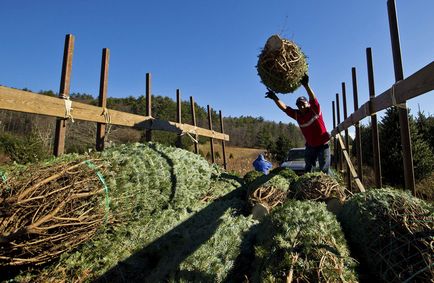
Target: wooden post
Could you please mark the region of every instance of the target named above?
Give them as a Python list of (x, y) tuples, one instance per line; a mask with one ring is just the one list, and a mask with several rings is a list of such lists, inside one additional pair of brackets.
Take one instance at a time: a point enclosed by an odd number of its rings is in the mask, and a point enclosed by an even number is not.
[[(225, 148), (225, 142), (226, 141), (222, 140), (222, 145), (223, 161), (223, 165), (225, 170), (227, 170), (227, 164)], [(224, 127), (222, 113), (220, 109), (219, 113), (220, 123), (221, 133), (224, 133)]]
[(374, 165), (375, 181), (377, 188), (382, 188), (381, 165), (380, 151), (379, 140), (377, 120), (377, 116), (376, 113), (373, 113), (373, 108), (372, 104), (375, 96), (375, 90), (373, 69), (372, 56), (372, 52), (370, 47), (366, 49), (367, 62), (368, 76), (369, 88), (369, 92), (370, 96), (369, 105), (371, 116), (372, 137), (373, 147), (373, 161)]
[[(100, 78), (99, 99), (98, 106), (101, 107), (106, 108), (107, 100), (107, 94), (108, 72), (109, 64), (110, 52), (108, 48), (104, 48), (102, 52), (102, 56), (101, 69)], [(103, 123), (97, 123), (96, 140), (96, 151), (100, 151), (104, 150), (104, 146), (106, 129), (107, 124)], [(110, 115), (107, 113), (102, 113), (102, 115)]]
[[(337, 160), (338, 161), (337, 155), (338, 155), (337, 143), (337, 139), (338, 138), (334, 137), (334, 144), (333, 142), (334, 148), (334, 152), (333, 165), (336, 171), (338, 169), (337, 164), (338, 164)], [(333, 129), (336, 129), (336, 116), (335, 105), (335, 101), (332, 101), (332, 106), (333, 124)]]
[[(146, 116), (152, 116), (152, 109), (151, 98), (152, 94), (151, 93), (151, 73), (146, 73)], [(152, 131), (150, 130), (145, 130), (145, 140), (148, 142), (152, 141)]]
[(349, 166), (350, 172), (360, 192), (365, 192), (365, 189), (358, 176), (357, 177), (357, 173), (352, 165), (351, 160), (348, 153), (347, 149), (346, 149), (340, 133), (337, 133), (336, 136), (340, 144), (345, 158), (347, 163)]
[[(336, 98), (337, 122), (338, 126), (340, 123), (340, 110), (339, 99), (339, 95), (340, 94), (336, 93)], [(339, 150), (338, 148), (339, 164), (339, 170), (343, 170), (343, 166), (342, 161), (343, 163), (343, 158), (342, 151), (339, 144), (338, 143)]]
[[(74, 37), (71, 33), (65, 36), (65, 42), (63, 59), (61, 79), (60, 86), (59, 94), (59, 98), (69, 98), (70, 90), (70, 83), (72, 68), (72, 64), (74, 45)], [(66, 118), (57, 118), (56, 123), (55, 137), (54, 144), (54, 156), (61, 156), (64, 152), (65, 146), (66, 124)]]
[[(197, 126), (196, 123), (195, 108), (195, 104), (194, 99), (191, 95), (190, 98), (191, 112), (192, 120), (192, 124), (195, 128)], [(199, 149), (198, 144), (196, 141), (194, 144), (194, 149), (196, 154), (200, 153), (199, 152)], [(197, 142), (198, 140), (198, 136), (196, 134), (195, 138)]]
[[(402, 150), (405, 182), (405, 187), (412, 192), (413, 195), (416, 195), (415, 181), (414, 172), (412, 150), (410, 132), (408, 117), (408, 110), (405, 102), (404, 102), (398, 106), (399, 116)], [(388, 11), (390, 32), (392, 47), (394, 65), (395, 79), (396, 82), (404, 79), (399, 38), (398, 26), (396, 13), (395, 0), (387, 0)]]
[[(359, 178), (362, 183), (363, 181), (362, 159), (362, 155), (361, 138), (360, 126), (359, 122), (355, 122), (355, 138), (354, 142), (356, 146), (356, 150), (358, 173)], [(358, 109), (358, 93), (357, 82), (356, 69), (354, 66), (352, 69), (352, 75), (353, 95), (354, 107), (354, 111), (355, 113)]]
[[(177, 113), (176, 118), (177, 123), (182, 123), (181, 114), (181, 94), (179, 89), (177, 89), (176, 92), (177, 109)], [(178, 134), (177, 138), (176, 147), (181, 148), (182, 146), (182, 138), (181, 134)]]
[[(212, 132), (213, 129), (212, 128), (212, 110), (210, 106), (208, 104), (207, 106), (208, 114), (208, 118), (209, 128)], [(212, 163), (215, 163), (214, 150), (213, 138), (210, 138), (210, 142), (211, 158)]]
[[(344, 82), (342, 82), (342, 94), (343, 100), (342, 100), (344, 116), (344, 120), (348, 119), (347, 110), (346, 91), (346, 87)], [(347, 183), (347, 189), (350, 191), (352, 191), (352, 185), (350, 171), (350, 166), (347, 161), (346, 169)], [(345, 129), (345, 147), (349, 154), (349, 134), (348, 129), (349, 128)]]

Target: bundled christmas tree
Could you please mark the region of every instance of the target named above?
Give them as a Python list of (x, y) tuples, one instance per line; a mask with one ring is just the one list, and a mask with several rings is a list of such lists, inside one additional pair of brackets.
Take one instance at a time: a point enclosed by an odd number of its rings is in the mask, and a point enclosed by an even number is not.
[(377, 279), (386, 282), (431, 282), (434, 277), (434, 207), (416, 198), (405, 192), (389, 188), (381, 189), (371, 190), (365, 193), (359, 193), (350, 198), (344, 206), (339, 216), (349, 241), (354, 247), (355, 252), (360, 255), (360, 259)]
[(258, 74), (266, 87), (271, 90), (278, 93), (289, 93), (293, 92), (301, 85), (300, 82), (301, 78), (307, 73), (308, 67), (305, 56), (299, 47), (292, 41), (282, 38), (277, 35), (272, 35), (267, 41), (259, 56), (257, 67)]
[(302, 201), (289, 200), (284, 205), (273, 210), (269, 216), (265, 218), (258, 230), (257, 243), (255, 247), (255, 259), (253, 270), (252, 282), (357, 282), (357, 277), (355, 271), (355, 261), (350, 257), (344, 235), (334, 215), (327, 211), (324, 204), (310, 201)]
[(279, 205), (282, 205), (287, 199), (291, 183), (295, 181), (298, 177), (293, 170), (285, 168), (279, 168), (271, 171), (269, 175), (265, 175), (256, 171), (248, 172), (244, 177), (244, 181), (246, 182), (248, 194), (248, 199), (249, 203), (252, 208), (252, 214), (255, 219), (259, 219), (270, 212), (270, 210)]

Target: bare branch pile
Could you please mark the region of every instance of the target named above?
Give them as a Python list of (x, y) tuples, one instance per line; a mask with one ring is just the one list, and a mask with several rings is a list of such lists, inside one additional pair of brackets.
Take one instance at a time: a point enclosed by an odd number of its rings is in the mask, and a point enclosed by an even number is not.
[(336, 199), (343, 203), (346, 198), (345, 191), (334, 178), (321, 172), (316, 172), (314, 173), (307, 173), (300, 177), (297, 181), (293, 183), (292, 188), (293, 193), (294, 191), (294, 198), (301, 200), (306, 200), (327, 201), (331, 199)]
[(266, 175), (253, 173), (256, 171), (249, 172), (244, 178), (248, 188), (247, 196), (249, 204), (252, 208), (252, 214), (255, 219), (259, 219), (270, 212), (270, 210), (277, 206), (282, 205), (287, 200), (290, 183), (294, 179), (293, 175), (287, 172), (287, 170), (279, 170)]
[(279, 93), (292, 93), (301, 85), (300, 82), (301, 78), (307, 73), (308, 67), (305, 56), (299, 47), (292, 41), (284, 39), (277, 35), (272, 35), (267, 41), (259, 56), (258, 62), (256, 67), (263, 84), (272, 91)]
[(102, 182), (97, 173), (105, 170), (106, 166), (97, 160), (80, 160), (61, 162), (55, 165), (34, 165), (26, 168), (18, 174), (14, 174), (4, 182), (0, 184), (0, 265), (42, 264), (75, 247), (91, 238), (104, 221), (104, 217), (107, 212), (104, 207), (105, 189)]

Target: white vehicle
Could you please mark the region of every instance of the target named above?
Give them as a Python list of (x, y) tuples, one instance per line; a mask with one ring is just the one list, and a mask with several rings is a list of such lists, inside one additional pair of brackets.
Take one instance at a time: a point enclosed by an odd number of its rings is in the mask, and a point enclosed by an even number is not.
[[(288, 153), (285, 161), (279, 166), (291, 169), (296, 173), (300, 175), (305, 173), (305, 161), (304, 157), (305, 153), (305, 148), (293, 148), (288, 151)], [(316, 168), (314, 168), (314, 172)]]

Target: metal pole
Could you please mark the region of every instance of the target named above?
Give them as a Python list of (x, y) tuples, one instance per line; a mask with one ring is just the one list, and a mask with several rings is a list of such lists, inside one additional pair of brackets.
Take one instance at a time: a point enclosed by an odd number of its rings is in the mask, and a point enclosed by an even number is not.
[[(361, 182), (363, 182), (363, 178), (362, 159), (362, 153), (361, 138), (360, 125), (358, 121), (356, 124), (355, 122), (355, 138), (356, 152), (357, 160), (358, 172), (358, 176)], [(355, 113), (358, 109), (358, 93), (357, 82), (356, 69), (354, 66), (352, 69), (352, 77), (353, 93), (354, 107), (354, 111)]]
[(375, 176), (375, 181), (377, 188), (382, 188), (381, 172), (380, 151), (379, 140), (377, 119), (377, 115), (373, 111), (372, 103), (375, 96), (375, 90), (373, 68), (372, 57), (372, 53), (371, 48), (366, 48), (367, 64), (368, 74), (369, 90), (370, 98), (369, 103), (369, 107), (371, 115), (372, 138), (373, 146), (373, 160)]
[[(411, 191), (413, 195), (416, 195), (413, 161), (411, 141), (408, 117), (408, 110), (406, 106), (406, 102), (403, 102), (398, 109), (399, 113), (400, 128), (404, 171), (405, 183), (405, 187)], [(395, 1), (393, 0), (388, 0), (387, 3), (389, 19), (389, 23), (391, 40), (393, 56), (395, 77), (396, 82), (404, 79), (401, 56), (400, 43)]]

